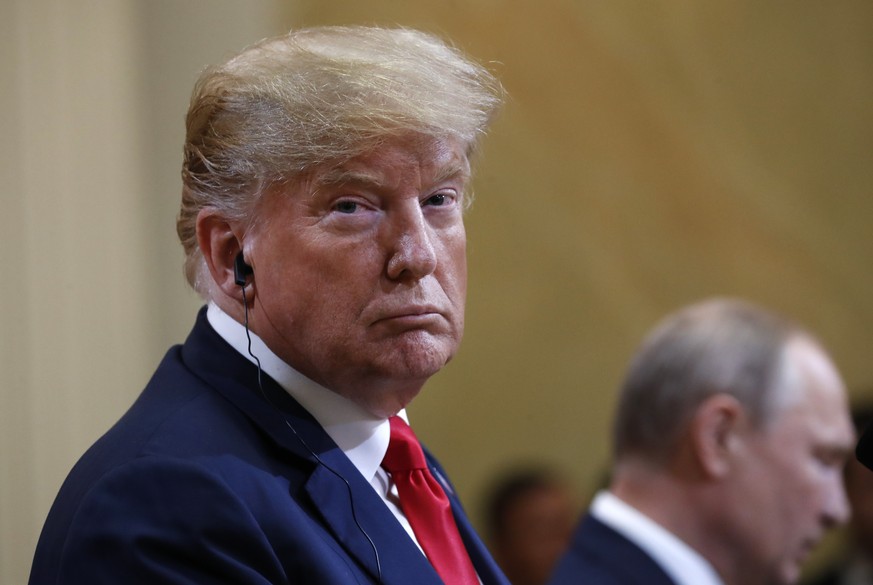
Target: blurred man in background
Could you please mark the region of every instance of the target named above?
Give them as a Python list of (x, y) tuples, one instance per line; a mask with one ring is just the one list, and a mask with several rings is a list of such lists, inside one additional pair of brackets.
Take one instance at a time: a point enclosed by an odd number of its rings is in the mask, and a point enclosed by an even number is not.
[[(844, 478), (847, 495), (852, 509), (852, 515), (846, 536), (846, 547), (835, 562), (816, 577), (807, 581), (808, 585), (873, 585), (873, 472), (854, 457), (849, 457), (844, 472)], [(861, 437), (873, 422), (873, 405), (856, 405), (852, 410), (852, 418), (857, 433)]]
[(558, 559), (566, 550), (575, 524), (578, 518), (578, 508), (569, 485), (557, 473), (538, 467), (512, 470), (501, 477), (492, 487), (485, 501), (486, 525), (488, 542), (496, 560), (513, 585), (545, 585)]
[(760, 307), (739, 300), (715, 299), (685, 308), (666, 318), (648, 335), (632, 361), (620, 394), (614, 426), (614, 456), (610, 488), (596, 496), (550, 582), (554, 585), (789, 585), (798, 581), (803, 561), (827, 530), (849, 519), (849, 507), (843, 487), (842, 468), (855, 442), (843, 382), (824, 348), (807, 330)]

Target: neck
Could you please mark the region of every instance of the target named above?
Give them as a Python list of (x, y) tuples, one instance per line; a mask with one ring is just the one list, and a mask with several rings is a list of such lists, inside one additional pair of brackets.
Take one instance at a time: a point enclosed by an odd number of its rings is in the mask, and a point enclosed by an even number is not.
[(719, 503), (713, 499), (715, 492), (713, 486), (701, 478), (693, 476), (670, 465), (662, 465), (640, 460), (629, 461), (625, 460), (615, 466), (610, 491), (616, 496), (667, 530), (704, 558), (714, 569), (726, 585), (748, 585), (748, 578), (737, 581), (732, 573), (735, 560), (729, 553), (719, 529)]
[(392, 380), (378, 380), (362, 382), (358, 380), (351, 384), (324, 385), (338, 394), (356, 403), (363, 409), (377, 417), (387, 418), (396, 414), (406, 407), (419, 393), (425, 381), (416, 380), (411, 382)]

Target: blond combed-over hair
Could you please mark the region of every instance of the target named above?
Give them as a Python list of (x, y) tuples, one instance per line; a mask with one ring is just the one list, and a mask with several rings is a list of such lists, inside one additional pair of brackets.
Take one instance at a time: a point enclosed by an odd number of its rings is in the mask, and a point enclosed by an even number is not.
[(204, 262), (197, 243), (196, 220), (200, 210), (211, 206), (232, 221), (249, 219), (258, 198), (268, 186), (294, 181), (320, 165), (343, 162), (395, 137), (413, 134), (459, 140), (471, 156), (504, 97), (502, 87), (490, 72), (435, 36), (411, 29), (367, 27), (322, 27), (298, 30), (251, 45), (225, 63), (205, 70), (195, 85), (187, 117), (184, 152), (182, 204), (176, 227), (186, 255), (185, 272), (189, 283), (204, 297), (209, 295)]

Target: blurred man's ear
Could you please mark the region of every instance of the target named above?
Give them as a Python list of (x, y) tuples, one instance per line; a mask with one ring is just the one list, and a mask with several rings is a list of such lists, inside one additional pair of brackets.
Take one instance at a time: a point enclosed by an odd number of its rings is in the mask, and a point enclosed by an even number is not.
[(697, 409), (691, 422), (689, 431), (692, 449), (701, 473), (706, 477), (716, 479), (724, 477), (729, 473), (738, 444), (741, 439), (740, 432), (745, 419), (745, 411), (741, 404), (732, 396), (725, 394), (716, 394), (705, 400)]

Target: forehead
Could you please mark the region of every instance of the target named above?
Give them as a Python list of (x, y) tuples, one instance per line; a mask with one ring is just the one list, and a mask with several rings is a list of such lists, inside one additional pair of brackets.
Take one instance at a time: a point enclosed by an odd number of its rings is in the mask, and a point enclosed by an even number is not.
[(470, 176), (470, 164), (463, 144), (457, 140), (446, 138), (415, 136), (393, 138), (376, 146), (367, 152), (342, 162), (316, 170), (311, 181), (316, 186), (327, 186), (354, 183), (379, 185), (415, 182), (424, 187), (450, 180), (455, 180), (466, 183)]
[(775, 426), (804, 435), (813, 441), (850, 448), (856, 438), (849, 414), (847, 398), (843, 382), (834, 364), (823, 350), (810, 340), (799, 337), (788, 342), (783, 356), (782, 391), (786, 393), (786, 402), (781, 414), (776, 415)]

